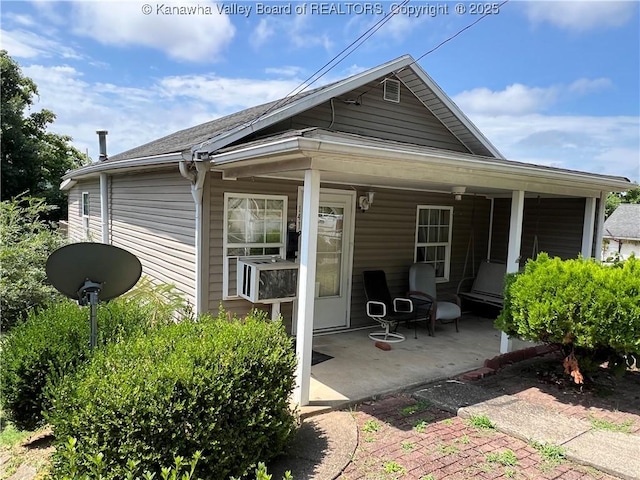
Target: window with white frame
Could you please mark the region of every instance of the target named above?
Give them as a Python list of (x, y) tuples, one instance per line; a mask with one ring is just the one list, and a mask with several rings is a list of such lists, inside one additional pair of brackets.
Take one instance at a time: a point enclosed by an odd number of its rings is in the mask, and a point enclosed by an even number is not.
[(415, 262), (419, 262), (432, 264), (436, 273), (436, 277), (437, 281), (449, 281), (451, 247), (453, 207), (445, 206), (418, 206), (417, 210), (416, 233)]
[(225, 193), (223, 245), (224, 250), (223, 259), (223, 295), (224, 299), (237, 297), (237, 258), (246, 257), (275, 256), (284, 258), (286, 254), (286, 226), (287, 196), (232, 193)]
[(82, 224), (84, 236), (85, 238), (89, 238), (90, 234), (90, 223), (89, 225), (90, 217), (90, 196), (89, 192), (82, 192), (81, 201), (81, 206)]

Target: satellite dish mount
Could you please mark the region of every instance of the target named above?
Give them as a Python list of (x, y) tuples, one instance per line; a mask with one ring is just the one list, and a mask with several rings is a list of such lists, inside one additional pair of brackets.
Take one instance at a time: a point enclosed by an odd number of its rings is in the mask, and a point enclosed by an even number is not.
[(90, 305), (90, 346), (92, 350), (97, 344), (97, 306), (100, 300), (106, 301), (121, 295), (133, 287), (140, 278), (142, 271), (141, 263), (137, 257), (124, 249), (107, 244), (83, 242), (64, 246), (55, 251), (49, 256), (46, 266), (47, 277), (52, 285), (59, 291), (66, 296), (77, 301), (82, 306)]
[(85, 282), (77, 292), (79, 305), (82, 306), (90, 305), (90, 346), (92, 350), (97, 344), (97, 305), (99, 301), (99, 294), (102, 287), (102, 283), (96, 283), (86, 278)]

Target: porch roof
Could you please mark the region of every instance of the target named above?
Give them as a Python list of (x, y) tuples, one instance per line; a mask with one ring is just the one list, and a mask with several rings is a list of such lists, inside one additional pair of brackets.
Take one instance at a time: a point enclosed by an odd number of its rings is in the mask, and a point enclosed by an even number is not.
[(222, 172), (226, 179), (263, 176), (302, 180), (305, 169), (320, 169), (323, 182), (373, 187), (384, 187), (450, 193), (453, 186), (467, 186), (467, 193), (485, 195), (489, 197), (510, 196), (513, 190), (522, 190), (539, 194), (587, 197), (599, 197), (602, 192), (627, 190), (634, 186), (627, 178), (582, 172), (456, 152), (369, 137), (314, 128), (294, 130), (222, 150), (212, 156), (211, 169)]

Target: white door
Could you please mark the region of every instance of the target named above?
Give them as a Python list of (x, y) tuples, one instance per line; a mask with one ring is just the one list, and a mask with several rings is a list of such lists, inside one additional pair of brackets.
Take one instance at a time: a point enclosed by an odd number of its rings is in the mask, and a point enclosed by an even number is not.
[[(348, 327), (349, 323), (354, 220), (355, 192), (322, 189), (320, 196), (316, 272), (314, 322), (314, 331)], [(303, 196), (299, 195), (299, 205)]]

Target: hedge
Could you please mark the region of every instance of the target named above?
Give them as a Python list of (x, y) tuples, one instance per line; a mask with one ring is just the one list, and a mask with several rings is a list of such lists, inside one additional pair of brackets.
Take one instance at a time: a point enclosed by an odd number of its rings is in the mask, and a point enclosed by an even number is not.
[[(217, 318), (205, 317), (168, 326), (119, 344), (114, 344), (96, 354), (87, 368), (63, 380), (51, 393), (52, 409), (47, 417), (57, 439), (76, 438), (81, 460), (102, 452), (105, 466), (104, 478), (123, 478), (130, 459), (136, 461), (139, 472), (158, 472), (159, 465), (170, 465), (175, 457), (190, 458), (198, 449), (203, 453), (196, 470), (197, 477), (221, 479), (243, 475), (260, 461), (267, 461), (285, 449), (296, 428), (296, 420), (288, 401), (294, 385), (295, 356), (290, 340), (281, 323), (269, 321), (263, 313), (253, 312), (244, 320), (229, 320), (222, 311)], [(68, 474), (70, 466), (62, 455), (56, 455), (54, 474), (61, 478)], [(86, 462), (75, 466), (81, 475), (92, 467)]]
[(640, 260), (633, 258), (613, 266), (605, 266), (591, 259), (560, 260), (543, 253), (526, 264), (524, 272), (510, 277), (505, 283), (505, 307), (496, 321), (496, 327), (510, 335), (530, 340), (569, 345), (590, 350), (606, 350), (621, 356), (638, 356), (640, 352)]

